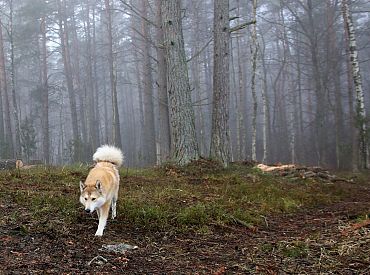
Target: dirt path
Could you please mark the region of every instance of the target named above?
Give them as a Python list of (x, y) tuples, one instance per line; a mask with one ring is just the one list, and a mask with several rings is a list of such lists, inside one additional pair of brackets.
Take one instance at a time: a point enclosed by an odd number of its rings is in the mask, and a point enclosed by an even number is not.
[[(59, 223), (55, 220), (52, 227), (45, 222), (54, 218), (51, 212), (49, 216), (35, 222), (28, 210), (15, 203), (8, 203), (3, 199), (0, 203), (0, 213), (7, 218), (0, 221), (0, 274), (321, 274), (370, 274), (370, 226), (365, 226), (354, 231), (351, 226), (370, 214), (370, 190), (368, 186), (347, 185), (353, 195), (344, 201), (312, 209), (303, 209), (291, 214), (278, 214), (265, 217), (265, 223), (257, 228), (247, 228), (240, 225), (230, 226), (215, 224), (210, 226), (208, 233), (187, 233), (179, 234), (164, 232), (149, 232), (135, 228), (119, 219), (115, 222), (109, 222), (108, 229), (103, 238), (93, 237), (96, 227), (96, 219), (81, 213), (75, 225)], [(126, 243), (140, 247), (124, 255), (100, 250), (103, 244), (115, 244)]]

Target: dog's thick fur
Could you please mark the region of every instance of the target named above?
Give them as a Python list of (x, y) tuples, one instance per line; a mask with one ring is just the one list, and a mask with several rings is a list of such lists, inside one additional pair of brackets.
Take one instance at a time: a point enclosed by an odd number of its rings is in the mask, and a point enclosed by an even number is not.
[(96, 163), (95, 167), (90, 171), (84, 183), (80, 181), (80, 188), (81, 192), (80, 197), (80, 201), (84, 206), (86, 212), (93, 213), (96, 209), (99, 220), (98, 228), (95, 234), (97, 236), (102, 236), (108, 217), (110, 207), (112, 210), (112, 219), (116, 218), (116, 205), (118, 197), (119, 185), (119, 179), (118, 167), (123, 163), (123, 155), (120, 149), (113, 146), (105, 145), (99, 147), (93, 156), (93, 159)]

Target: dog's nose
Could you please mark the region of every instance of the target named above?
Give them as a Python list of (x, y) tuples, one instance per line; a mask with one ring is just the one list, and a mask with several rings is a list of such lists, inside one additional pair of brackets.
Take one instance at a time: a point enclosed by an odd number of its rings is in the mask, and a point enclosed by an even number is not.
[(87, 213), (91, 213), (90, 209), (85, 209), (86, 214)]

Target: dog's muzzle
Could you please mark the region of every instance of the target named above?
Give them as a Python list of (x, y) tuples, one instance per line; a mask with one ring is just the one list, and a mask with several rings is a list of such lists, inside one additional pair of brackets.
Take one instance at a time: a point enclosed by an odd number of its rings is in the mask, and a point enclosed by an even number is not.
[(90, 213), (94, 212), (89, 209), (85, 209), (85, 212), (90, 214)]

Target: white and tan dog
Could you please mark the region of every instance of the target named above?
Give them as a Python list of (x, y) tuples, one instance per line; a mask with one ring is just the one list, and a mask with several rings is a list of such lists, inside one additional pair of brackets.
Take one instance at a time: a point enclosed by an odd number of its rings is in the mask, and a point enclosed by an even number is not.
[(93, 213), (96, 209), (99, 220), (98, 228), (95, 234), (97, 236), (102, 236), (108, 217), (110, 207), (112, 210), (112, 219), (116, 218), (116, 205), (118, 197), (119, 185), (119, 179), (120, 181), (119, 173), (117, 168), (122, 165), (123, 159), (123, 155), (121, 150), (113, 146), (105, 145), (99, 147), (93, 156), (93, 159), (96, 163), (95, 167), (90, 171), (84, 183), (80, 181), (80, 188), (81, 192), (80, 197), (80, 201), (84, 206), (86, 212)]

